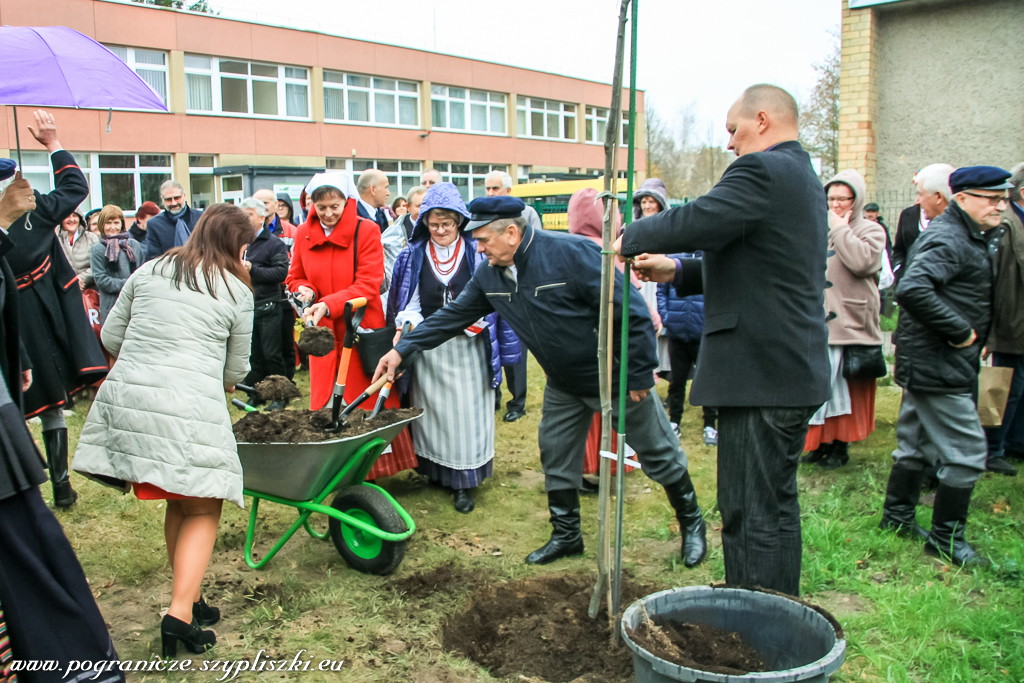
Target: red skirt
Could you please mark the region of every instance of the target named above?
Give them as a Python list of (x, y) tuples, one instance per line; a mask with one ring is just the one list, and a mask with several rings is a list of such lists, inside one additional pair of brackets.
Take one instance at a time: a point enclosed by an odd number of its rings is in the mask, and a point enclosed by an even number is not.
[(170, 500), (187, 499), (191, 497), (168, 492), (154, 485), (146, 483), (132, 483), (132, 487), (136, 497), (140, 500)]
[[(584, 474), (595, 474), (599, 473), (600, 456), (599, 454), (601, 438), (602, 420), (600, 413), (594, 415), (588, 434), (584, 463)], [(612, 441), (612, 450), (614, 450), (617, 442), (617, 434), (613, 428), (611, 437)], [(609, 461), (611, 465), (611, 474), (614, 475), (617, 469), (617, 462), (613, 461)], [(626, 469), (627, 474), (637, 469), (628, 465), (627, 464)]]
[(875, 413), (876, 379), (848, 380), (851, 405), (851, 414), (827, 418), (822, 425), (810, 425), (805, 442), (805, 451), (816, 450), (820, 445), (838, 440), (848, 443), (862, 441), (875, 430)]

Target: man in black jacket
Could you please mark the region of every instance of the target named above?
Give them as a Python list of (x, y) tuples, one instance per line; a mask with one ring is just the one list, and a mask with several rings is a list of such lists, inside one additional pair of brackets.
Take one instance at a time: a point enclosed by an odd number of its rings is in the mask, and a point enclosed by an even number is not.
[(903, 210), (898, 220), (896, 234), (892, 249), (891, 263), (897, 287), (902, 278), (904, 265), (915, 241), (927, 228), (931, 220), (942, 214), (951, 200), (952, 196), (949, 187), (949, 176), (956, 169), (949, 164), (937, 163), (924, 167), (915, 175), (914, 182), (917, 193), (915, 204)]
[[(880, 526), (910, 536), (924, 537), (927, 554), (947, 556), (957, 564), (987, 564), (965, 540), (964, 530), (974, 484), (985, 470), (987, 444), (974, 401), (982, 348), (991, 328), (995, 247), (1000, 236), (1001, 213), (1006, 207), (1009, 172), (993, 166), (961, 167), (948, 177), (954, 200), (917, 241), (909, 255), (905, 273), (896, 292), (901, 311), (896, 333), (895, 381), (904, 389), (897, 425), (897, 444)], [(930, 534), (917, 525), (915, 516), (925, 465), (940, 464)]]
[[(501, 315), (537, 360), (548, 376), (538, 437), (553, 532), (549, 542), (529, 555), (526, 563), (543, 564), (583, 552), (578, 490), (581, 486), (586, 439), (593, 416), (600, 408), (597, 331), (601, 301), (601, 257), (599, 247), (586, 238), (531, 229), (522, 215), (525, 205), (522, 200), (508, 196), (477, 198), (471, 206), (473, 220), (464, 228), (472, 231), (480, 252), (488, 256), (489, 267), (479, 267), (459, 297), (407, 334), (381, 361), (374, 378), (386, 373), (392, 379), (403, 357), (418, 350), (435, 348), (493, 311)], [(645, 474), (664, 486), (682, 531), (682, 559), (688, 568), (700, 564), (706, 553), (705, 524), (687, 468), (687, 460), (657, 395), (651, 391), (657, 361), (653, 322), (639, 291), (633, 290), (629, 306), (628, 389), (632, 400), (627, 402), (625, 439), (637, 452)], [(614, 329), (621, 329), (623, 276), (616, 269)], [(612, 377), (619, 377), (619, 339), (616, 335)]]
[[(266, 210), (264, 201), (251, 196), (238, 205), (249, 214), (255, 233), (255, 238), (248, 248), (243, 263), (249, 272), (254, 292), (254, 321), (250, 362), (251, 370), (244, 383), (251, 386), (271, 375), (286, 376), (281, 334), (282, 318), (285, 312), (285, 298), (283, 284), (288, 272), (289, 259), (287, 246), (264, 225)], [(269, 410), (280, 410), (286, 407), (285, 401), (276, 400), (269, 405)], [(249, 403), (256, 405), (261, 401), (256, 397), (252, 397)]]
[[(739, 155), (709, 193), (689, 203), (639, 220), (627, 228), (616, 247), (624, 257), (637, 256), (636, 267), (644, 279), (674, 283), (680, 296), (704, 293), (705, 323), (690, 399), (693, 404), (719, 408), (718, 472), (718, 503), (723, 521), (722, 537), (727, 583), (736, 585), (759, 586), (798, 596), (801, 559), (801, 535), (796, 473), (810, 417), (828, 397), (830, 372), (824, 304), (825, 272), (828, 226), (825, 193), (798, 138), (796, 102), (786, 91), (768, 84), (749, 87), (728, 113), (729, 148)], [(704, 251), (703, 259), (674, 260), (664, 253)]]
[(165, 211), (149, 219), (147, 226), (147, 235), (145, 245), (145, 261), (153, 260), (172, 248), (184, 245), (203, 212), (188, 206), (183, 187), (178, 181), (168, 180), (161, 185), (160, 192)]

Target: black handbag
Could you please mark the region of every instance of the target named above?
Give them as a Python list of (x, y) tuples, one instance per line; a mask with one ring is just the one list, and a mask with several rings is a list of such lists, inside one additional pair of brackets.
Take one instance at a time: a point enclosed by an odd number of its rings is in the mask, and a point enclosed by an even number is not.
[[(357, 332), (354, 341), (362, 369), (368, 377), (372, 377), (382, 357), (392, 350), (396, 327), (392, 325), (386, 325), (385, 327)], [(358, 265), (358, 240), (359, 228), (362, 221), (358, 221), (353, 242), (353, 282), (355, 281)], [(382, 282), (382, 292), (386, 291)]]
[(842, 376), (848, 380), (857, 380), (876, 379), (886, 376), (888, 371), (883, 352), (881, 346), (848, 345), (843, 347), (843, 363)]

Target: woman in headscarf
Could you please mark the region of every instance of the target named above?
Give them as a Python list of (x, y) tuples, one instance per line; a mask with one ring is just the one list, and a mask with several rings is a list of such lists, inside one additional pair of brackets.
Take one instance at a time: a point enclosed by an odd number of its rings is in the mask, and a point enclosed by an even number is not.
[[(379, 225), (357, 216), (358, 191), (349, 173), (337, 171), (316, 174), (303, 192), (311, 199), (307, 221), (297, 228), (286, 288), (311, 305), (306, 312), (306, 319), (332, 329), (336, 342), (335, 351), (324, 357), (310, 357), (310, 408), (318, 411), (330, 402), (337, 375), (346, 328), (343, 313), (346, 301), (363, 296), (367, 301), (365, 314), (361, 325), (364, 329), (380, 329), (385, 323), (380, 291), (384, 275), (384, 256)], [(408, 430), (403, 430), (376, 463), (367, 476), (369, 480), (394, 475), (403, 470), (415, 468), (417, 463)], [(354, 401), (371, 383), (363, 370), (358, 349), (353, 349), (345, 383), (345, 401)], [(399, 408), (398, 394), (391, 394), (384, 406), (390, 408)]]
[[(470, 492), (493, 472), (495, 421), (492, 405), (494, 388), (500, 384), (502, 365), (518, 361), (519, 341), (497, 314), (491, 314), (437, 348), (426, 352), (400, 379), (399, 391), (410, 395), (410, 403), (425, 410), (423, 416), (410, 427), (420, 472), (436, 485), (453, 491), (455, 510), (467, 514), (476, 507)], [(477, 251), (475, 239), (460, 232), (471, 217), (456, 187), (450, 183), (437, 183), (426, 192), (412, 238), (395, 263), (387, 318), (400, 329), (407, 322), (415, 326), (456, 299), (478, 268), (488, 262), (485, 256)]]
[(101, 323), (105, 321), (128, 279), (142, 261), (142, 246), (125, 231), (124, 215), (118, 206), (108, 205), (101, 210), (98, 223), (101, 229), (102, 236), (91, 252), (92, 269), (100, 299), (100, 315)]
[(826, 317), (829, 335), (829, 352), (832, 369), (831, 397), (811, 419), (804, 449), (811, 452), (802, 458), (802, 462), (816, 462), (827, 471), (848, 463), (848, 443), (864, 440), (875, 428), (876, 379), (848, 379), (843, 376), (844, 352), (849, 346), (880, 347), (883, 340), (880, 325), (880, 302), (878, 286), (886, 240), (884, 228), (862, 216), (867, 185), (860, 174), (851, 169), (839, 173), (825, 185), (829, 211), (829, 235), (825, 298)]
[[(649, 178), (643, 182), (633, 195), (633, 221), (638, 220), (669, 209), (667, 190), (663, 181), (658, 178)], [(656, 319), (656, 335), (658, 343), (658, 350), (659, 366), (656, 371), (659, 377), (664, 377), (665, 373), (671, 372), (671, 357), (667, 332), (664, 327), (659, 325), (660, 320)], [(649, 307), (658, 308), (658, 287), (656, 282), (638, 282), (638, 286)]]
[(87, 223), (80, 212), (76, 210), (64, 219), (58, 229), (58, 240), (69, 262), (79, 277), (79, 285), (82, 290), (94, 287), (91, 259), (91, 249), (99, 240), (98, 236), (88, 230)]

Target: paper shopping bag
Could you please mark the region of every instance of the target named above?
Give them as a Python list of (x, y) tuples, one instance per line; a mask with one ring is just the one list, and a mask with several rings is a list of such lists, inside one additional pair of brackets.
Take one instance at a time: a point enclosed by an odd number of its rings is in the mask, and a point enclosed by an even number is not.
[(997, 427), (1001, 425), (1007, 402), (1014, 368), (1002, 367), (984, 367), (980, 368), (979, 381), (978, 412), (983, 427)]

